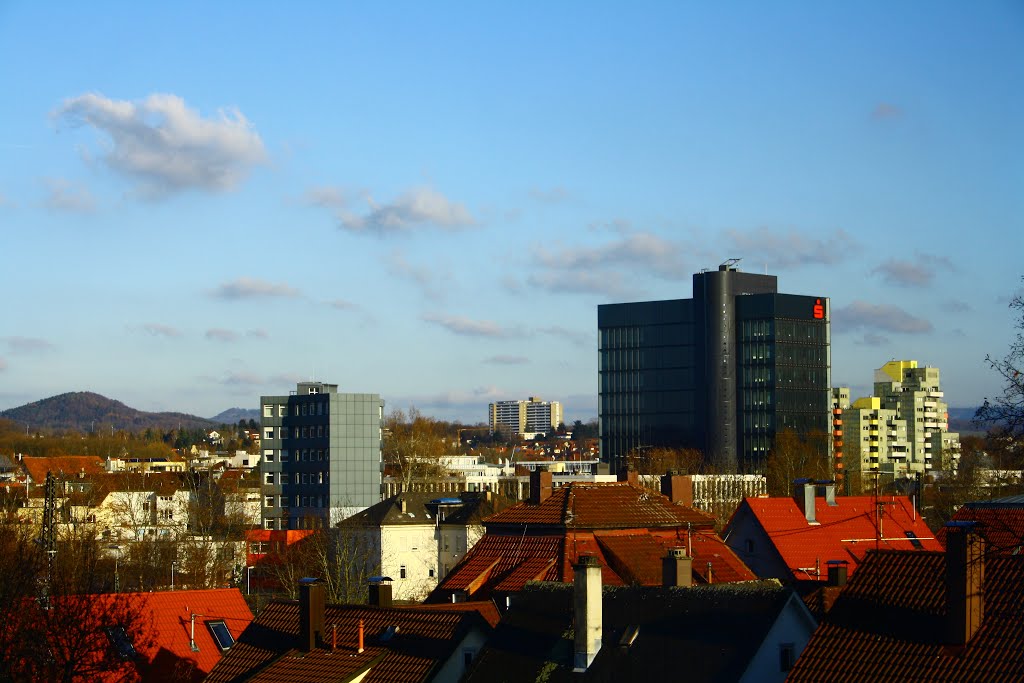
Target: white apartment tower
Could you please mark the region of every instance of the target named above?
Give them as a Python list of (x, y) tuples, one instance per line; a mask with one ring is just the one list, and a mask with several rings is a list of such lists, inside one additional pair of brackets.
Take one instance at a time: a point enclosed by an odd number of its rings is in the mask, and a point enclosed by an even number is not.
[(525, 401), (519, 400), (501, 401), (489, 404), (488, 426), (491, 432), (499, 430), (519, 435), (546, 433), (558, 427), (563, 421), (562, 408), (560, 403), (556, 401), (546, 402), (534, 396)]
[(944, 395), (940, 387), (940, 373), (937, 367), (918, 367), (917, 360), (889, 361), (874, 373), (874, 395), (880, 398), (884, 407), (895, 409), (899, 418), (905, 421), (910, 449), (908, 463), (912, 470), (942, 469), (943, 451), (949, 451), (955, 457), (959, 457), (959, 439), (957, 434), (948, 432), (948, 405), (943, 401)]

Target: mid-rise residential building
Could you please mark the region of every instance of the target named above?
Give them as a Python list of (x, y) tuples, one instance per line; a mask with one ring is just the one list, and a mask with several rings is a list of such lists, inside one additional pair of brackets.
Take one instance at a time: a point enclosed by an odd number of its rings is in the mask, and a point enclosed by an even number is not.
[(544, 401), (537, 397), (529, 397), (529, 400), (508, 400), (489, 404), (488, 426), (491, 432), (500, 431), (521, 436), (547, 433), (557, 428), (563, 423), (562, 406), (558, 401)]
[(861, 472), (878, 471), (894, 475), (908, 473), (909, 446), (906, 421), (899, 418), (899, 411), (892, 407), (884, 407), (882, 399), (874, 396), (860, 398), (844, 411), (844, 444), (847, 462), (859, 464)]
[(261, 471), (263, 495), (263, 524), (265, 529), (279, 530), (309, 528), (331, 525), (380, 501), (381, 473), (381, 438), (384, 403), (378, 394), (358, 393), (339, 393), (337, 385), (318, 382), (301, 382), (291, 395), (261, 396)]
[(740, 272), (732, 258), (716, 270), (693, 274), (693, 298), (598, 306), (599, 355), (599, 410), (601, 457), (616, 472), (632, 451), (648, 447), (696, 448), (721, 472), (753, 473), (762, 471), (777, 433), (790, 428), (801, 435), (830, 432), (830, 313), (828, 297), (778, 294), (776, 276)]

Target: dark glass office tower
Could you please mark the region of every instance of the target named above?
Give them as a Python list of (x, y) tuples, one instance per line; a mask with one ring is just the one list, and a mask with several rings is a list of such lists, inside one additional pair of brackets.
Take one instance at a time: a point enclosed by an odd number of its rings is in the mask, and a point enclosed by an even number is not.
[(700, 449), (721, 471), (761, 472), (777, 431), (790, 427), (801, 433), (829, 430), (830, 390), (829, 303), (826, 297), (778, 294), (776, 277), (739, 272), (731, 261), (717, 269), (694, 274), (692, 299), (602, 305), (598, 307), (599, 347), (599, 410), (601, 455), (615, 471), (633, 449), (648, 447), (680, 447)]

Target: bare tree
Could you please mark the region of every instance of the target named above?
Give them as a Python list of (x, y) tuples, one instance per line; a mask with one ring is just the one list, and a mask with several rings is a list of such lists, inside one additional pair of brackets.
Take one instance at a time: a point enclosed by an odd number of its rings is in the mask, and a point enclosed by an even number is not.
[(776, 434), (774, 445), (768, 456), (765, 472), (769, 496), (790, 496), (793, 480), (801, 478), (811, 478), (821, 480), (833, 478), (828, 448), (828, 434), (821, 432), (811, 432), (801, 437), (793, 429), (786, 429)]
[(410, 408), (408, 416), (401, 410), (393, 410), (385, 420), (385, 434), (383, 448), (383, 456), (387, 470), (400, 481), (402, 491), (408, 490), (412, 481), (418, 479), (441, 479), (447, 476), (447, 471), (440, 459), (449, 452), (448, 438), (457, 440), (457, 436), (447, 435), (447, 424), (422, 415), (414, 408)]

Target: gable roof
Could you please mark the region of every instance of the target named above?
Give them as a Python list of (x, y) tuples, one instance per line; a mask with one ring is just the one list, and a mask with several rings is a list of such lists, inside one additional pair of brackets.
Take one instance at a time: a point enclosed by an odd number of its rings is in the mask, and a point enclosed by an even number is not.
[(947, 680), (1000, 682), (1024, 680), (1024, 621), (1020, 617), (1024, 594), (1024, 556), (986, 555), (984, 570), (984, 615), (979, 630), (963, 647), (946, 644), (943, 631), (948, 611), (946, 603), (946, 553), (930, 551), (869, 551), (856, 576), (850, 580), (798, 660), (787, 681), (924, 681)]
[(573, 566), (581, 555), (594, 555), (602, 567), (602, 582), (606, 585), (639, 585), (657, 586), (662, 584), (662, 560), (670, 548), (686, 547), (693, 558), (693, 571), (696, 582), (746, 581), (757, 577), (712, 530), (656, 529), (573, 531), (533, 534), (524, 526), (521, 532), (487, 532), (446, 576), (426, 601), (448, 603), (456, 593), (477, 600), (520, 591), (531, 581), (549, 581), (572, 582), (574, 577)]
[[(811, 618), (790, 588), (772, 580), (683, 588), (603, 587), (602, 646), (583, 678), (587, 680), (666, 680), (669, 673), (689, 681), (739, 681), (783, 610), (789, 608), (805, 613), (807, 634), (813, 628)], [(554, 583), (531, 583), (518, 595), (471, 669), (468, 681), (520, 681), (544, 679), (551, 682), (577, 680), (573, 673), (573, 586)]]
[[(848, 573), (851, 577), (869, 549), (942, 550), (941, 546), (907, 497), (840, 496), (835, 498), (835, 505), (828, 505), (824, 497), (815, 498), (815, 523), (809, 523), (794, 499), (790, 497), (771, 497), (745, 498), (726, 527), (725, 536), (730, 535), (738, 521), (750, 515), (768, 538), (796, 580), (827, 581), (825, 566), (829, 560), (846, 560), (849, 564)], [(880, 504), (882, 512), (879, 526), (876, 502)]]
[[(405, 608), (385, 608), (356, 605), (325, 605), (324, 630), (327, 640), (333, 641), (336, 633), (336, 649), (332, 650), (333, 643), (306, 653), (300, 649), (299, 621), (300, 615), (298, 601), (272, 601), (258, 616), (205, 681), (209, 683), (240, 681), (288, 682), (300, 680), (312, 683), (344, 680), (369, 668), (364, 683), (385, 682), (403, 683), (427, 680), (439, 664), (448, 659), (471, 629), (491, 630), (478, 611)], [(365, 652), (358, 653), (355, 646), (360, 622), (364, 625)]]
[(609, 529), (675, 527), (690, 525), (695, 527), (712, 528), (715, 522), (712, 516), (694, 509), (673, 503), (665, 496), (629, 482), (595, 483), (572, 482), (554, 490), (548, 498), (539, 504), (521, 503), (485, 519), (483, 524), (489, 529), (502, 525), (516, 525), (553, 526), (569, 529)]

